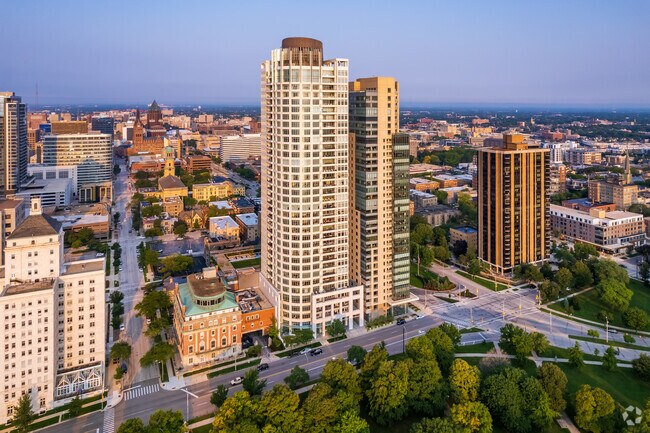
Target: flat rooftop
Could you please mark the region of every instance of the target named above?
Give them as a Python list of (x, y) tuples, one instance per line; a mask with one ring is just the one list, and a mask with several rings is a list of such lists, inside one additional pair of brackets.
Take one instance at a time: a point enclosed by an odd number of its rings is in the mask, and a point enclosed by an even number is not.
[(53, 289), (55, 280), (51, 279), (46, 279), (36, 282), (26, 282), (5, 287), (0, 294), (0, 296), (8, 296), (24, 294)]
[(104, 258), (102, 257), (86, 261), (86, 260), (78, 262), (65, 263), (66, 270), (64, 275), (68, 275), (88, 272), (101, 271), (105, 268), (104, 262)]
[(478, 231), (474, 228), (466, 226), (462, 226), (464, 227), (454, 227), (450, 229), (458, 231), (468, 234), (478, 233), (476, 232)]
[(242, 214), (236, 215), (236, 218), (241, 221), (244, 225), (249, 226), (254, 226), (258, 224), (258, 218), (257, 214), (253, 213), (246, 213)]
[(0, 210), (10, 209), (14, 209), (24, 203), (23, 199), (17, 200), (19, 199), (6, 199), (4, 200), (0, 200)]
[(236, 292), (236, 299), (242, 312), (242, 313), (246, 313), (266, 309), (274, 307), (263, 294), (260, 290), (254, 289), (248, 289), (246, 290)]

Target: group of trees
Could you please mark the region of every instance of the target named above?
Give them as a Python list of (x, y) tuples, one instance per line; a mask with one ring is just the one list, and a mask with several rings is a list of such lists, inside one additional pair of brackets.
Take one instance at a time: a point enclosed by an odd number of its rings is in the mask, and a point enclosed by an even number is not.
[(449, 260), (451, 256), (449, 249), (446, 231), (441, 227), (432, 227), (422, 216), (416, 215), (411, 218), (410, 246), (412, 259), (419, 262), (420, 266), (427, 267), (431, 265), (434, 259), (445, 261)]
[(427, 164), (442, 165), (448, 165), (454, 167), (458, 166), (459, 163), (471, 163), (476, 153), (476, 149), (465, 146), (458, 147), (453, 147), (446, 150), (436, 150), (432, 151), (428, 150), (418, 152), (417, 161)]
[(80, 248), (84, 247), (89, 250), (93, 250), (102, 253), (106, 253), (108, 250), (108, 245), (104, 242), (99, 241), (95, 237), (94, 232), (91, 228), (85, 227), (77, 231), (66, 231), (64, 237), (64, 243), (68, 246), (74, 248)]
[(162, 335), (171, 326), (172, 322), (170, 312), (172, 304), (169, 294), (165, 291), (152, 290), (145, 294), (145, 295), (140, 303), (136, 304), (135, 308), (137, 312), (137, 316), (147, 318), (150, 322), (144, 334), (153, 339), (154, 344), (150, 349), (140, 360), (141, 366), (146, 367), (152, 365), (157, 362), (163, 364), (169, 359), (173, 357), (175, 351), (174, 346), (163, 340)]
[(111, 325), (113, 329), (119, 329), (122, 322), (122, 315), (124, 312), (124, 307), (123, 303), (124, 295), (121, 291), (113, 291), (109, 296), (109, 302), (111, 305), (110, 309), (111, 311)]
[(114, 273), (117, 274), (119, 270), (119, 268), (121, 264), (121, 259), (122, 249), (120, 244), (116, 242), (110, 247), (113, 251), (113, 261)]
[(501, 330), (500, 346), (508, 352), (513, 354), (518, 362), (523, 363), (527, 358), (534, 351), (538, 354), (545, 352), (551, 346), (545, 335), (538, 332), (527, 332), (523, 329), (513, 324), (507, 323)]
[(111, 347), (110, 354), (110, 359), (119, 363), (119, 364), (114, 375), (114, 380), (119, 380), (123, 377), (124, 371), (122, 367), (122, 363), (126, 361), (130, 358), (131, 352), (131, 346), (126, 342), (122, 341), (118, 341)]
[(187, 431), (181, 411), (163, 410), (156, 410), (150, 417), (147, 425), (139, 418), (132, 418), (128, 419), (121, 424), (117, 430), (117, 433), (183, 433)]

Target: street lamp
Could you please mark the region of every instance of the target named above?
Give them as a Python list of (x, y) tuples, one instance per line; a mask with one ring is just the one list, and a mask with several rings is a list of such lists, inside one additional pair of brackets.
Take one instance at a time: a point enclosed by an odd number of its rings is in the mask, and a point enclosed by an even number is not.
[(402, 325), (403, 331), (403, 353), (405, 353), (405, 338), (406, 330), (405, 325)]

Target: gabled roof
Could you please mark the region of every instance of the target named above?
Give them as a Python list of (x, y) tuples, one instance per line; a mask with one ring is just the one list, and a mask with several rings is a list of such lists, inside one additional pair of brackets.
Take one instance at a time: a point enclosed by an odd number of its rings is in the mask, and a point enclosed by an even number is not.
[(185, 186), (181, 180), (181, 179), (175, 176), (168, 175), (163, 177), (159, 179), (158, 183), (160, 188), (163, 189), (184, 188)]
[(61, 229), (62, 223), (47, 215), (39, 214), (37, 215), (30, 215), (8, 236), (7, 240), (22, 238), (28, 238), (37, 236), (58, 235)]
[(150, 106), (149, 109), (149, 111), (161, 111), (161, 109), (157, 103), (155, 99)]

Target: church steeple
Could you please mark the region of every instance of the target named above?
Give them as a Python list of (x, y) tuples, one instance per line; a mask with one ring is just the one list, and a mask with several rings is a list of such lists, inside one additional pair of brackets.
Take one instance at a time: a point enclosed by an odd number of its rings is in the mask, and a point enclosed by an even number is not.
[(164, 176), (175, 176), (175, 163), (173, 153), (173, 149), (169, 146), (165, 148), (165, 159)]
[(626, 153), (624, 167), (624, 174), (625, 184), (632, 184), (632, 178), (630, 162), (628, 151), (626, 149)]

